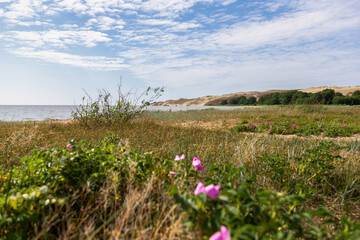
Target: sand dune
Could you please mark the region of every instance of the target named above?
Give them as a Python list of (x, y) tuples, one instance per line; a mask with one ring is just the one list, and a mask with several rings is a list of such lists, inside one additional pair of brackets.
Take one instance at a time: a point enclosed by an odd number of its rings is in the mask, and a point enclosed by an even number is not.
[[(257, 91), (243, 92), (239, 92), (227, 94), (216, 96), (208, 96), (200, 97), (192, 99), (185, 99), (171, 100), (160, 102), (155, 103), (154, 105), (161, 106), (203, 106), (216, 104), (220, 104), (221, 101), (225, 99), (229, 99), (241, 96), (251, 97), (252, 96), (256, 97), (257, 99), (262, 96), (270, 93), (279, 92), (285, 92), (290, 90), (268, 90), (261, 92)], [(321, 91), (325, 89), (332, 89), (345, 95), (351, 95), (355, 90), (360, 90), (360, 86), (336, 87), (338, 86), (322, 86), (320, 87), (313, 87), (305, 89), (295, 89), (297, 90), (305, 92), (313, 93)]]

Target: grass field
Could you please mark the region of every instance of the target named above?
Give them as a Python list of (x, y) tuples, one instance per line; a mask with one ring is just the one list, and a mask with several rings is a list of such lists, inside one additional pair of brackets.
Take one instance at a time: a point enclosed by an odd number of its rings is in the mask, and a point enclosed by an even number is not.
[[(242, 110), (230, 111), (209, 110), (178, 112), (148, 112), (139, 118), (118, 126), (87, 129), (72, 121), (8, 122), (0, 122), (0, 190), (0, 238), (19, 239), (25, 238), (70, 239), (208, 239), (223, 226), (227, 227), (233, 239), (357, 239), (360, 235), (360, 149), (359, 145), (360, 107), (349, 107), (294, 106), (286, 107), (246, 108)], [(199, 182), (221, 186), (220, 195), (214, 200), (205, 193), (193, 194)], [(194, 157), (200, 158), (205, 171), (197, 171), (190, 165)], [(175, 155), (186, 155), (184, 160), (174, 161)]]

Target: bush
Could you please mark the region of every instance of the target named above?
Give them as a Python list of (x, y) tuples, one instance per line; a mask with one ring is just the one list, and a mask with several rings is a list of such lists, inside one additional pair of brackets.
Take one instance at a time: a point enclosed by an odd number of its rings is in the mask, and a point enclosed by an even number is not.
[(229, 104), (236, 105), (240, 102), (239, 101), (237, 98), (232, 98), (231, 100), (230, 98)]
[(250, 97), (246, 100), (245, 105), (251, 105), (255, 104), (257, 100), (256, 99), (256, 98), (252, 96)]
[(221, 105), (227, 105), (228, 103), (229, 102), (225, 99), (221, 101)]
[[(98, 200), (103, 189), (110, 185), (115, 192), (122, 193), (115, 198), (118, 203), (123, 201), (130, 186), (140, 187), (150, 178), (153, 173), (159, 176), (170, 166), (166, 159), (162, 161), (154, 154), (148, 153), (141, 155), (137, 149), (126, 149), (115, 136), (111, 135), (95, 145), (87, 142), (72, 143), (66, 148), (36, 149), (28, 156), (20, 159), (20, 164), (12, 167), (11, 172), (0, 167), (0, 176), (7, 179), (4, 183), (0, 181), (0, 239), (33, 239), (37, 230), (43, 224), (47, 223), (45, 239), (53, 239), (61, 234), (58, 229), (60, 225), (66, 226), (66, 222), (76, 222), (76, 219), (84, 218), (81, 212), (88, 206), (95, 208), (99, 205)], [(98, 217), (94, 223), (97, 227), (103, 223)], [(72, 216), (67, 219), (63, 217), (64, 211)], [(104, 208), (109, 214), (114, 210)], [(114, 198), (114, 194), (109, 194), (109, 198)], [(157, 167), (161, 162), (161, 168)]]
[(152, 90), (150, 87), (139, 96), (130, 91), (124, 94), (121, 92), (121, 85), (118, 86), (118, 96), (115, 100), (107, 90), (103, 89), (98, 91), (98, 97), (94, 100), (85, 92), (88, 97), (83, 97), (83, 103), (75, 107), (71, 114), (74, 120), (78, 121), (82, 125), (88, 128), (102, 126), (110, 126), (116, 124), (122, 124), (142, 114), (149, 103), (160, 97), (162, 92), (164, 91), (163, 88), (155, 88), (153, 91), (153, 95), (149, 96), (150, 91)]
[[(335, 218), (330, 214), (328, 210), (322, 207), (312, 210), (303, 210), (299, 205), (306, 199), (296, 194), (289, 195), (259, 188), (252, 192), (250, 186), (252, 182), (245, 182), (235, 188), (232, 183), (225, 184), (221, 186), (220, 195), (215, 199), (210, 199), (204, 192), (197, 195), (191, 193), (183, 192), (174, 185), (168, 187), (171, 189), (168, 194), (173, 195), (175, 202), (179, 204), (186, 215), (184, 220), (187, 227), (200, 230), (200, 235), (195, 239), (207, 239), (221, 228), (219, 226), (226, 226), (230, 233), (232, 239), (323, 239), (327, 239), (331, 236), (337, 239), (355, 239), (360, 236), (360, 225), (351, 220), (344, 215), (341, 219), (341, 227), (331, 224)], [(323, 220), (322, 225), (316, 226), (313, 221), (315, 217), (319, 217)]]

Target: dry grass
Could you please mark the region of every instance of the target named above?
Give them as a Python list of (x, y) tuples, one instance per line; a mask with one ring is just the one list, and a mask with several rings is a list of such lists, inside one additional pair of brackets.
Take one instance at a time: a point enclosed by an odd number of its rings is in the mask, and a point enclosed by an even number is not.
[[(181, 113), (152, 113), (143, 118), (132, 121), (120, 127), (113, 128), (109, 127), (86, 129), (71, 121), (62, 122), (52, 121), (12, 123), (0, 123), (0, 147), (1, 165), (8, 165), (15, 162), (18, 158), (27, 154), (34, 148), (45, 147), (63, 147), (72, 139), (78, 140), (85, 139), (93, 142), (97, 142), (109, 133), (115, 133), (123, 142), (144, 152), (153, 151), (166, 158), (173, 159), (175, 155), (183, 153), (187, 156), (196, 156), (202, 159), (206, 167), (210, 164), (233, 163), (237, 166), (255, 166), (259, 164), (257, 156), (267, 153), (287, 154), (289, 162), (301, 155), (307, 150), (317, 145), (325, 139), (302, 137), (286, 137), (274, 135), (235, 133), (228, 130), (233, 124), (246, 118), (259, 119), (259, 115), (270, 116), (281, 113), (288, 114), (306, 114), (297, 109), (282, 108), (275, 111), (267, 109), (254, 109), (239, 111), (196, 111)], [(172, 199), (159, 193), (164, 191), (164, 184), (155, 175), (150, 178), (145, 187), (130, 186), (125, 196), (121, 197), (126, 200), (121, 204), (111, 196), (119, 196), (126, 193), (117, 193), (115, 187), (110, 183), (99, 192), (97, 201), (98, 205), (84, 205), (80, 210), (80, 218), (74, 222), (70, 208), (60, 209), (54, 209), (54, 215), (36, 229), (38, 239), (41, 239), (50, 227), (56, 226), (60, 239), (93, 239), (97, 232), (102, 232), (102, 239), (196, 239), (195, 233), (188, 233), (182, 223), (183, 215), (176, 206), (172, 205)], [(340, 145), (346, 147), (338, 153), (347, 161), (338, 165), (336, 171), (348, 185), (353, 184), (359, 186), (360, 156), (359, 140), (355, 137), (334, 140)], [(320, 204), (330, 208), (336, 216), (346, 212), (355, 219), (360, 219), (359, 198), (348, 199), (345, 192), (323, 198), (321, 202), (308, 204)], [(342, 116), (347, 109), (330, 109), (320, 113), (308, 113), (308, 117)], [(279, 190), (272, 186), (272, 179), (259, 175), (259, 186)], [(83, 191), (74, 194), (73, 198), (85, 198), (89, 190), (85, 186)], [(360, 108), (351, 109), (353, 115), (359, 116)], [(68, 224), (57, 226), (57, 222), (69, 219)], [(103, 222), (103, 226), (96, 226), (95, 222)]]

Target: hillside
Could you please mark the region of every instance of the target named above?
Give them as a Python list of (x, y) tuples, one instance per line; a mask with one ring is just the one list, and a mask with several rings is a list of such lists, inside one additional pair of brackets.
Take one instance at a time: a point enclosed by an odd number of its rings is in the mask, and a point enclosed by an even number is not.
[[(261, 91), (239, 92), (227, 94), (216, 96), (208, 96), (200, 97), (192, 99), (185, 99), (171, 100), (160, 102), (155, 103), (154, 105), (159, 106), (198, 106), (215, 105), (220, 104), (221, 100), (235, 98), (241, 96), (246, 96), (247, 98), (253, 96), (258, 98), (267, 94), (277, 92), (285, 92), (291, 90), (268, 90), (266, 91)], [(338, 86), (323, 86), (319, 87), (315, 87), (304, 89), (295, 89), (301, 91), (311, 93), (319, 92), (325, 89), (332, 89), (345, 95), (351, 95), (355, 90), (360, 90), (360, 86), (336, 87)]]

